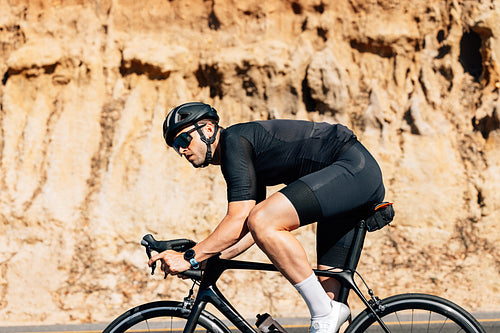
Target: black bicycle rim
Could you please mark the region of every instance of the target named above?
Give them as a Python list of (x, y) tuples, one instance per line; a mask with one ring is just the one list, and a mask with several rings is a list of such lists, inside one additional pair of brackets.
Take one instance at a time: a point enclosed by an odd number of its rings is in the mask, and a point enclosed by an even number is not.
[[(183, 308), (181, 302), (165, 301), (161, 301), (144, 304), (127, 311), (117, 318), (104, 329), (103, 333), (116, 333), (131, 332), (135, 333), (164, 332), (182, 332), (190, 312), (190, 310)], [(230, 333), (230, 331), (220, 320), (206, 311), (203, 311), (198, 321), (196, 331), (197, 332)]]
[[(390, 297), (381, 301), (385, 309), (378, 314), (389, 329), (391, 333), (406, 332), (411, 332), (415, 333), (424, 332), (438, 332), (443, 333), (452, 332), (457, 333), (461, 332), (470, 333), (486, 333), (482, 327), (473, 316), (457, 305), (445, 299), (436, 296), (423, 294), (404, 294)], [(358, 315), (354, 320), (346, 331), (346, 333), (359, 332), (384, 332), (383, 328), (379, 325), (374, 316), (367, 309)]]

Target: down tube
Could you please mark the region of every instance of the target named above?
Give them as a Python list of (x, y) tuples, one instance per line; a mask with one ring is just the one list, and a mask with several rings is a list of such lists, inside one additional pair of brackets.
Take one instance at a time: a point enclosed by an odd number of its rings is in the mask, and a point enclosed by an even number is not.
[[(227, 300), (218, 289), (216, 286), (211, 286), (200, 291), (185, 328), (183, 333), (193, 333), (196, 325), (197, 319), (201, 313), (201, 310), (205, 307), (206, 303), (211, 303), (243, 333), (256, 333), (256, 331), (236, 310)], [(192, 316), (196, 320), (191, 320)]]

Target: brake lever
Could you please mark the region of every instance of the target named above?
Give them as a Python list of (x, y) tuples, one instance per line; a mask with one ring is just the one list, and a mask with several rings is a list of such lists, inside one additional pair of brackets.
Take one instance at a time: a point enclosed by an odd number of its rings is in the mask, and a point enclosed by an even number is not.
[[(147, 255), (150, 260), (152, 256), (151, 249), (149, 246), (150, 245), (141, 244), (145, 246)], [(155, 275), (154, 274), (156, 267), (156, 261), (152, 263), (151, 270), (151, 275)], [(165, 279), (166, 279), (168, 275), (165, 271), (164, 278)]]
[[(152, 256), (150, 247), (148, 246), (146, 246), (146, 252), (149, 259), (151, 259)], [(154, 272), (156, 268), (156, 261), (154, 262), (153, 263), (151, 267), (151, 275), (154, 275)]]
[[(151, 249), (149, 242), (144, 239), (142, 240), (141, 241), (141, 245), (143, 245), (145, 247), (146, 253), (148, 257), (148, 259), (151, 259), (152, 256)], [(156, 266), (156, 261), (152, 264), (151, 269), (151, 275), (154, 275), (154, 273)]]

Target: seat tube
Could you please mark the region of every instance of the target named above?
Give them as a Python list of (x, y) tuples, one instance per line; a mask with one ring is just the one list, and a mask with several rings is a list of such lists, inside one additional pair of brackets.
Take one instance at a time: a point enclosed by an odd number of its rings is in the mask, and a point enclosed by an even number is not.
[[(355, 233), (353, 241), (349, 250), (349, 254), (347, 259), (346, 266), (349, 269), (354, 271), (358, 265), (366, 234), (366, 224), (364, 220), (361, 220), (355, 228)], [(350, 289), (349, 286), (342, 284), (339, 294), (338, 300), (343, 303), (346, 303), (347, 301)]]

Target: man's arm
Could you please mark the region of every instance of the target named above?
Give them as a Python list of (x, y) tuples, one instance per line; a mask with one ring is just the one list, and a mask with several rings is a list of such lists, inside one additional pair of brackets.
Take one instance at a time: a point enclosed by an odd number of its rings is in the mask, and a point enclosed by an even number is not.
[(225, 259), (231, 259), (235, 257), (244, 252), (255, 243), (255, 242), (250, 232), (249, 231), (246, 235), (235, 244), (227, 249), (222, 251), (221, 254), (220, 258)]
[[(228, 210), (226, 215), (212, 233), (204, 240), (200, 242), (193, 248), (196, 253), (195, 259), (200, 262), (233, 246), (246, 235), (250, 235), (245, 241), (248, 245), (247, 248), (253, 243), (253, 238), (251, 236), (248, 232), (246, 221), (250, 211), (254, 208), (256, 203), (255, 200), (248, 200), (244, 201), (228, 202)], [(240, 253), (247, 249), (245, 247)], [(248, 243), (251, 239), (252, 243)]]
[[(213, 232), (204, 240), (200, 242), (193, 248), (196, 254), (195, 258), (199, 263), (209, 258), (214, 255), (219, 253), (235, 244), (248, 233), (248, 229), (246, 225), (247, 218), (250, 212), (255, 205), (255, 200), (249, 200), (245, 201), (229, 202), (227, 214)], [(151, 265), (158, 260), (162, 260), (162, 270), (166, 273), (175, 275), (185, 271), (191, 267), (190, 263), (184, 260), (183, 254), (171, 250), (167, 250), (152, 257), (147, 264)]]

